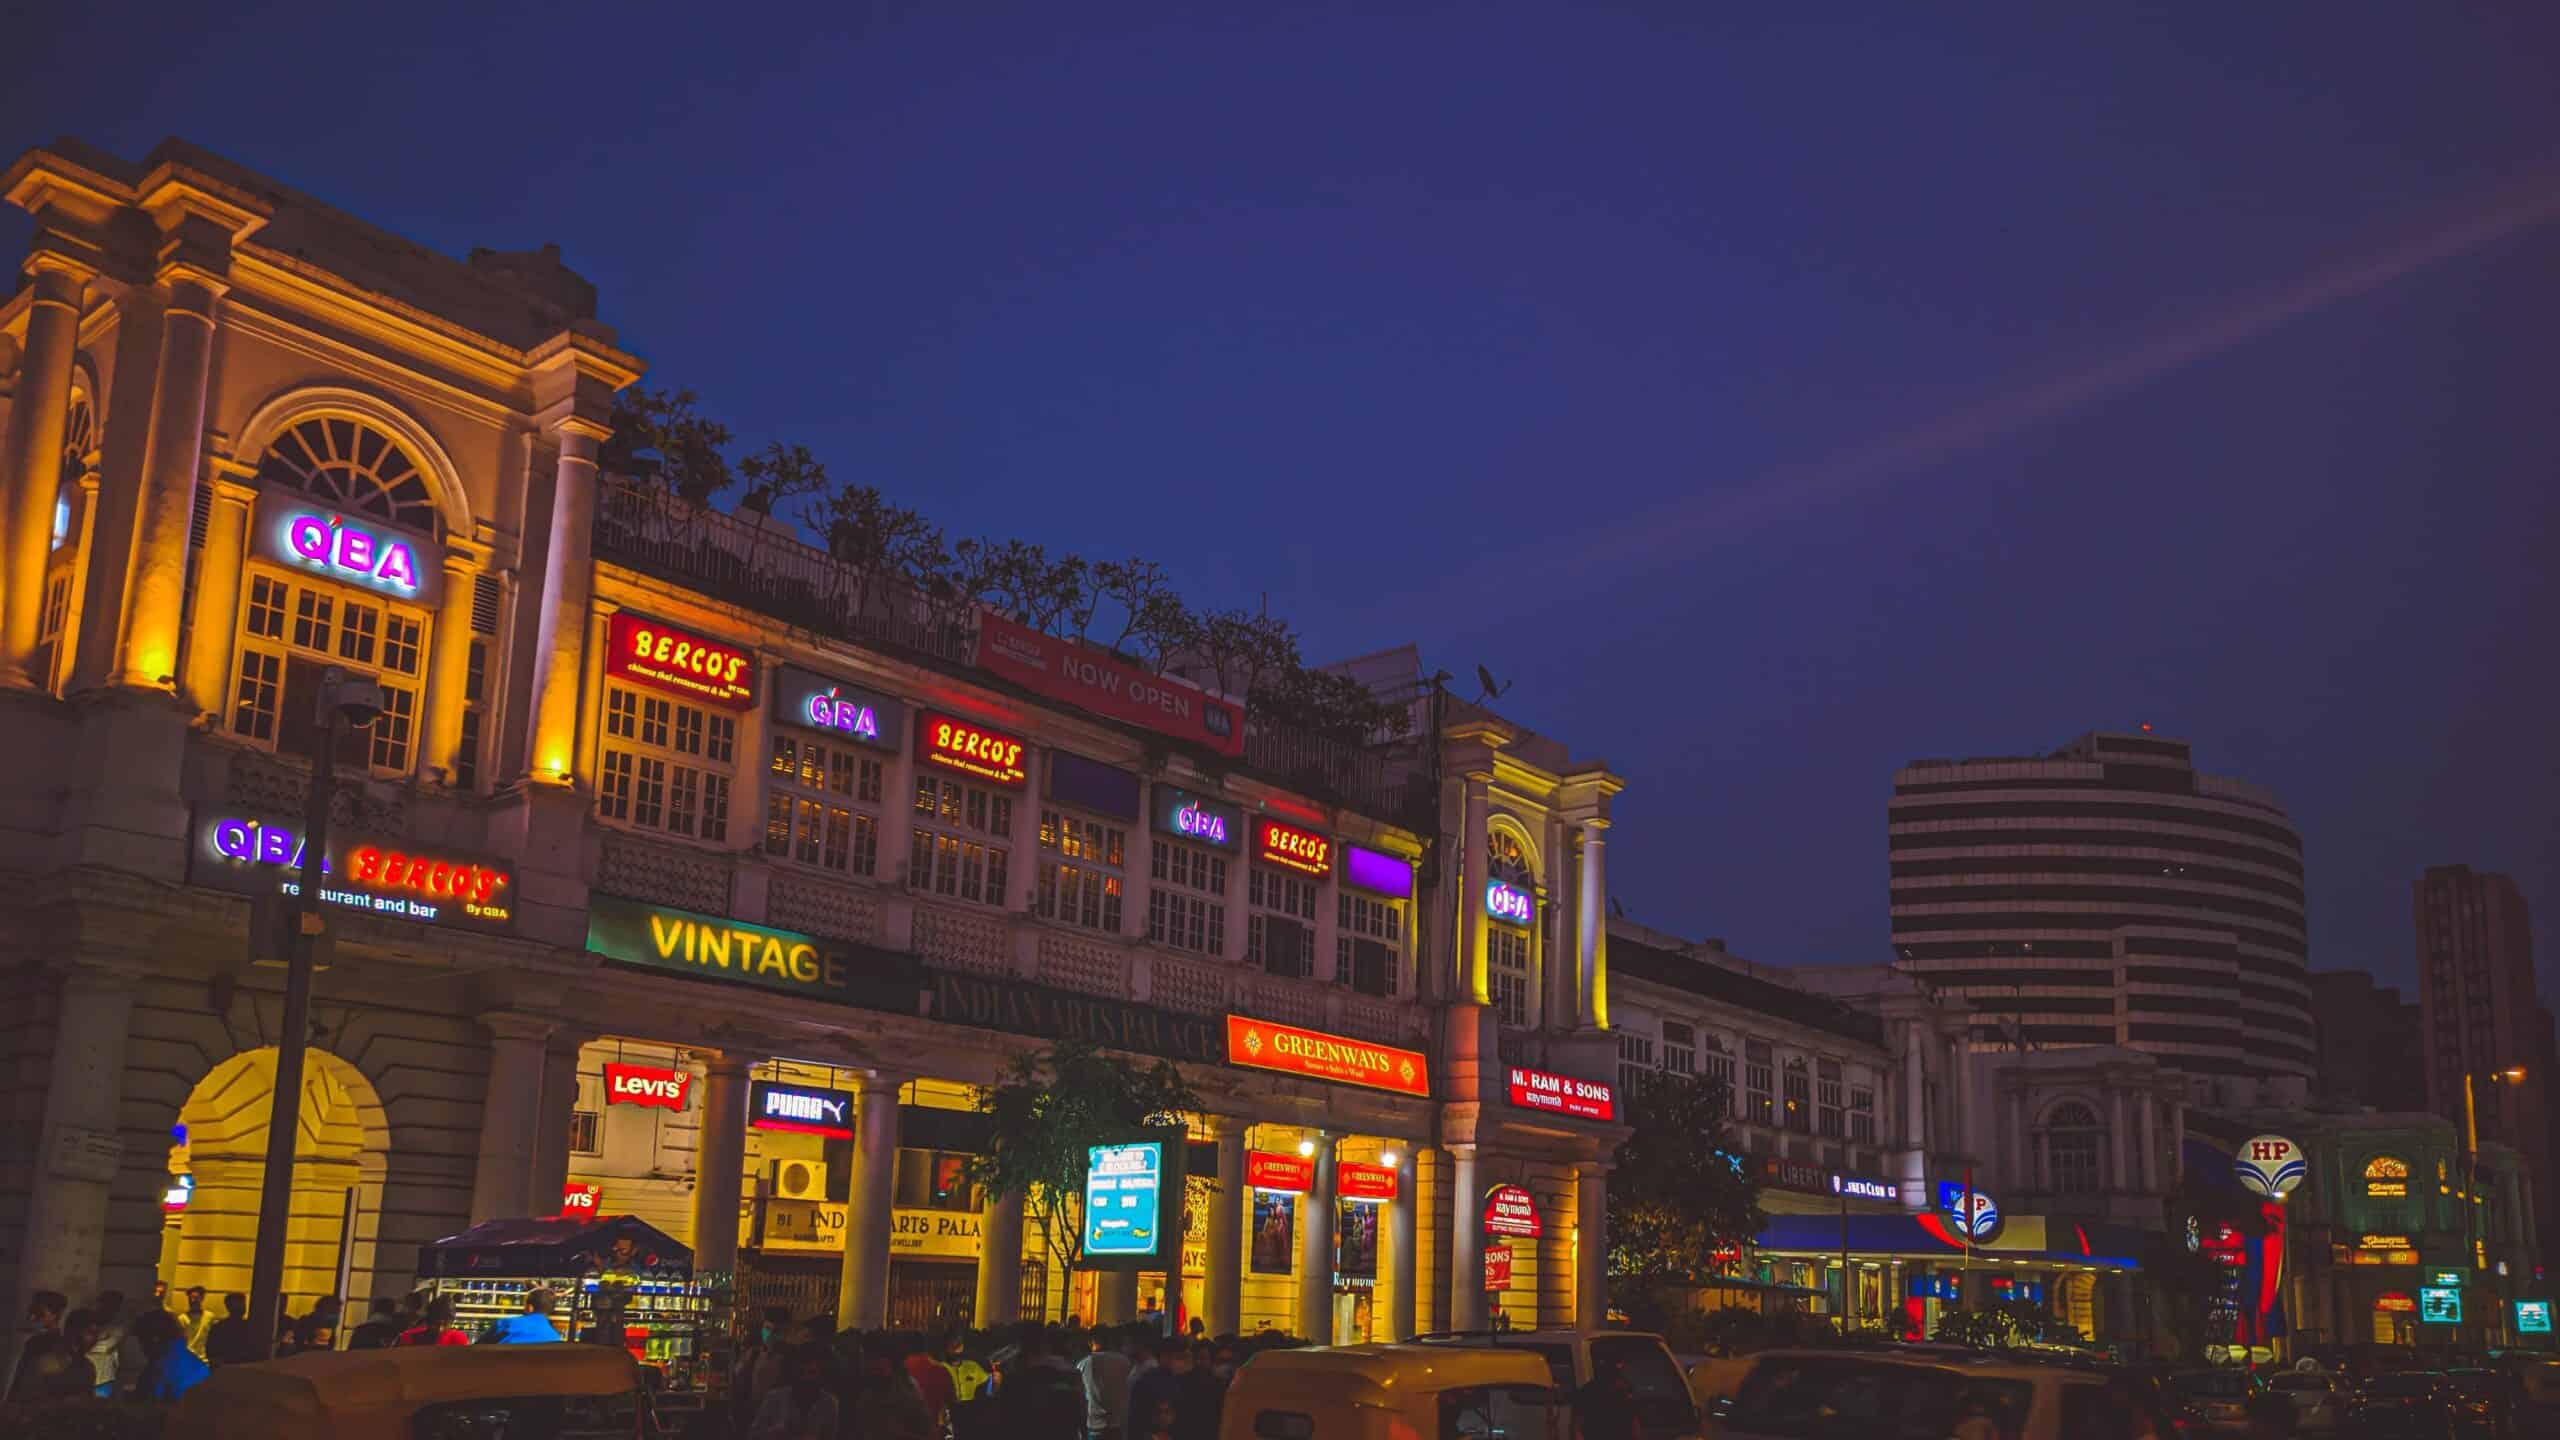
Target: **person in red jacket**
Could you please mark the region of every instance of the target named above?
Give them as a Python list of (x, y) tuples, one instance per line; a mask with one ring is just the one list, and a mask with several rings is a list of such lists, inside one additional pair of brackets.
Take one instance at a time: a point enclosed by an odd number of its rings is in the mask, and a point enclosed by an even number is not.
[(466, 1345), (471, 1344), (470, 1335), (455, 1326), (455, 1304), (448, 1298), (438, 1298), (428, 1305), (419, 1325), (400, 1334), (394, 1342), (395, 1346)]

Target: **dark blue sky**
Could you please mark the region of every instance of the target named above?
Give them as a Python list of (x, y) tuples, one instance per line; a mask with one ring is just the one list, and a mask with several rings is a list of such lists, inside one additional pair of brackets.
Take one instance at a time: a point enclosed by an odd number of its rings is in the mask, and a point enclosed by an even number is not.
[(2305, 831), (2317, 964), (2411, 974), (2407, 884), (2425, 863), (2458, 859), (2515, 873), (2560, 932), (2554, 475), (2560, 474), (2560, 13), (2551, 8), (2164, 6), (2109, 21), (2041, 5), (1789, 7), (1786, 23), (1716, 18), (1736, 6), (612, 6), (245, 6), (197, 28), (106, 7), (45, 7), (19, 22), (0, 142), (74, 133), (130, 156), (181, 133), (445, 252), (559, 242), (659, 383), (693, 387), (751, 443), (788, 437), (960, 530), (1163, 559), (1201, 604), (1270, 602), (1329, 657), (1413, 639), (1460, 676), (1480, 660), (1517, 687), (1503, 708), (1625, 773), (1612, 886), (1637, 917), (1778, 962), (1885, 958), (1884, 806), (1892, 768), (1911, 757), (2025, 751), (2141, 720), (2194, 740), (2204, 765), (2272, 785)]

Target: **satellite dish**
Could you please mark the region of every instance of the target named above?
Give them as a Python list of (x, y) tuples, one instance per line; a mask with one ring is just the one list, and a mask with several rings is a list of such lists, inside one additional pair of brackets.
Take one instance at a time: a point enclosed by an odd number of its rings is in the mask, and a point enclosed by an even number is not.
[(1478, 699), (1496, 699), (1508, 692), (1509, 686), (1499, 684), (1487, 667), (1480, 663), (1475, 667), (1481, 690)]

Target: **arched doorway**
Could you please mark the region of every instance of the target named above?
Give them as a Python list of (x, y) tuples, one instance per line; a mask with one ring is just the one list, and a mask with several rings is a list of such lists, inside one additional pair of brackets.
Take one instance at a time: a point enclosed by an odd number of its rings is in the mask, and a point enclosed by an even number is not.
[(2052, 1308), (2057, 1318), (2076, 1329), (2084, 1338), (2094, 1341), (2100, 1338), (2096, 1325), (2098, 1276), (2088, 1272), (2070, 1272), (2059, 1276), (2054, 1287)]
[[(248, 1290), (258, 1223), (277, 1056), (275, 1047), (264, 1047), (224, 1060), (195, 1085), (179, 1116), (183, 1138), (172, 1150), (172, 1169), (192, 1176), (192, 1193), (164, 1230), (159, 1274), (176, 1293), (199, 1284), (213, 1297)], [(334, 1292), (346, 1193), (354, 1188), (358, 1203), (349, 1296), (352, 1306), (375, 1294), (373, 1264), (389, 1135), (385, 1111), (370, 1082), (345, 1059), (316, 1048), (306, 1053), (283, 1283), (294, 1313), (302, 1313), (314, 1297)]]

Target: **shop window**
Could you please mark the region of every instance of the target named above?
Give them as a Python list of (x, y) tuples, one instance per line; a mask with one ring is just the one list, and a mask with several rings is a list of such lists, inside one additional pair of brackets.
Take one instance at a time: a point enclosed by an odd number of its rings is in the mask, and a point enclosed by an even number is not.
[(371, 676), (383, 686), (386, 708), (369, 731), (343, 731), (336, 751), (339, 764), (384, 774), (404, 774), (414, 765), (427, 617), (398, 606), (342, 594), (337, 587), (252, 570), (239, 626), (230, 726), (234, 735), (290, 754), (308, 756), (314, 742), (313, 700), (328, 667)]
[(1656, 1067), (1654, 1038), (1623, 1029), (1616, 1031), (1619, 1063), (1619, 1081), (1622, 1089), (1630, 1089)]
[(2075, 1102), (2066, 1102), (2050, 1112), (2045, 1123), (2044, 1139), (2050, 1187), (2056, 1194), (2095, 1194), (2103, 1188), (2101, 1158), (2106, 1134), (2092, 1109)]
[(276, 437), (261, 462), (257, 479), (268, 485), (304, 491), (336, 508), (424, 531), (435, 529), (435, 506), (424, 476), (406, 451), (380, 430), (350, 418), (326, 417), (303, 420)]
[(678, 700), (609, 683), (606, 692), (597, 810), (600, 819), (712, 842), (727, 841), (738, 726), (735, 716), (703, 709)]
[(939, 776), (918, 774), (907, 881), (912, 889), (938, 896), (999, 907), (1006, 904), (1013, 797), (988, 788)]
[(57, 565), (48, 579), (40, 620), (37, 651), (31, 661), (31, 672), (37, 682), (51, 688), (56, 680), (55, 671), (62, 636), (65, 632), (73, 577), (69, 565)]
[(1155, 943), (1213, 956), (1223, 956), (1228, 859), (1206, 847), (1180, 842), (1158, 835), (1151, 846), (1151, 885), (1149, 893), (1149, 939)]
[(975, 1195), (964, 1174), (970, 1157), (962, 1152), (902, 1148), (897, 1151), (893, 1184), (896, 1208), (954, 1211), (971, 1211), (977, 1209)]
[(1871, 1144), (1877, 1139), (1875, 1105), (1876, 1092), (1872, 1082), (1862, 1082), (1851, 1086), (1848, 1092), (1848, 1119), (1850, 1138), (1856, 1143)]
[(1809, 1074), (1804, 1060), (1797, 1056), (1786, 1063), (1784, 1074), (1784, 1105), (1782, 1121), (1785, 1128), (1798, 1133), (1810, 1133), (1812, 1122)]
[(1695, 1074), (1697, 1061), (1696, 1034), (1694, 1027), (1684, 1023), (1665, 1021), (1663, 1025), (1661, 1066), (1665, 1071), (1686, 1076)]
[(1403, 961), (1404, 902), (1357, 893), (1346, 888), (1338, 894), (1335, 980), (1359, 993), (1391, 997), (1399, 992)]
[(569, 1128), (569, 1149), (572, 1154), (597, 1155), (601, 1153), (601, 1115), (598, 1111), (580, 1109), (572, 1112)]
[(1039, 842), (1043, 851), (1035, 909), (1040, 916), (1107, 933), (1120, 931), (1124, 893), (1125, 833), (1121, 827), (1068, 812), (1043, 808), (1040, 817)]
[(1745, 1098), (1744, 1119), (1765, 1126), (1775, 1124), (1775, 1106), (1773, 1094), (1774, 1064), (1771, 1043), (1763, 1040), (1746, 1040), (1744, 1066)]
[(1821, 1136), (1837, 1138), (1843, 1134), (1843, 1074), (1841, 1062), (1824, 1058), (1816, 1063), (1816, 1130)]
[(1294, 875), (1268, 865), (1253, 864), (1248, 869), (1247, 962), (1275, 975), (1302, 978), (1312, 975), (1314, 956), (1314, 927), (1318, 889), (1314, 878)]
[(876, 872), (883, 764), (869, 753), (779, 733), (773, 739), (767, 780), (765, 854), (838, 874), (870, 876)]
[[(1537, 1015), (1535, 935), (1529, 928), (1489, 921), (1486, 927), (1486, 980), (1493, 1003), (1503, 1024), (1525, 1027), (1535, 1022)], [(1537, 882), (1526, 848), (1519, 836), (1499, 825), (1488, 833), (1489, 876), (1530, 894), (1537, 894)], [(1480, 896), (1470, 903), (1483, 903)]]

